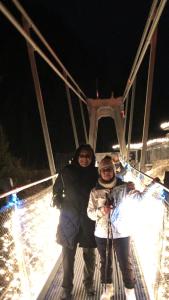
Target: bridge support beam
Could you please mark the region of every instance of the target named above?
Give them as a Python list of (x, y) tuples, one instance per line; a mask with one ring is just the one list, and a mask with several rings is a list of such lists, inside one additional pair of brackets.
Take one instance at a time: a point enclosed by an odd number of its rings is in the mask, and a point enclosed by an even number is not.
[(120, 150), (123, 157), (126, 158), (126, 146), (123, 133), (124, 129), (124, 121), (121, 115), (121, 111), (123, 103), (122, 98), (123, 97), (114, 98), (113, 96), (112, 98), (106, 99), (88, 99), (87, 101), (88, 105), (89, 119), (90, 123), (89, 134), (89, 143), (93, 148), (95, 151), (96, 147), (97, 135), (98, 127), (98, 123), (99, 119), (107, 117), (111, 117), (114, 121), (118, 140), (120, 146)]

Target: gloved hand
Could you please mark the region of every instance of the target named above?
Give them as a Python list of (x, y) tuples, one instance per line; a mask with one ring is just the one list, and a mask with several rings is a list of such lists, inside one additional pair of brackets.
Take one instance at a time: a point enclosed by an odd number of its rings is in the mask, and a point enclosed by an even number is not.
[(111, 209), (111, 206), (104, 206), (100, 208), (100, 210), (103, 216), (104, 215), (109, 214)]
[(135, 190), (135, 185), (132, 181), (128, 181), (130, 182), (127, 182), (127, 185), (128, 191)]
[(156, 183), (161, 183), (160, 178), (159, 177), (155, 177), (154, 179), (153, 177), (153, 182), (155, 183), (158, 182)]

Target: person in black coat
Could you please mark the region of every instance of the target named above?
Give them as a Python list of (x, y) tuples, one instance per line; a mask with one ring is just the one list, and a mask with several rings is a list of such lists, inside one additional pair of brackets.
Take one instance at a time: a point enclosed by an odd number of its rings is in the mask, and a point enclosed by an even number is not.
[(83, 250), (84, 268), (83, 275), (84, 277), (83, 282), (88, 295), (93, 295), (95, 292), (93, 286), (93, 279), (95, 267), (95, 251), (96, 245), (94, 236), (95, 222), (89, 219), (87, 215), (87, 209), (90, 191), (96, 184), (98, 176), (97, 168), (95, 166), (95, 156), (93, 150), (89, 144), (83, 144), (76, 151), (72, 163), (64, 168), (57, 178), (53, 188), (53, 196), (55, 204), (60, 210), (60, 218), (57, 230), (57, 242), (62, 245), (63, 269), (63, 278), (61, 299), (70, 299), (73, 287), (74, 264), (76, 249), (78, 244)]

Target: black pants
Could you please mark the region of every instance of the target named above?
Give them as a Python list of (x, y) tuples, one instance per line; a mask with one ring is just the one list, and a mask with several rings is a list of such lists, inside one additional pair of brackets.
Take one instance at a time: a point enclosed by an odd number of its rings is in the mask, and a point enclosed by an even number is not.
[[(62, 248), (62, 256), (63, 262), (62, 260), (63, 268), (63, 278), (62, 287), (67, 289), (71, 291), (73, 287), (74, 269), (74, 264), (76, 251), (77, 245), (72, 249), (65, 247)], [(95, 268), (95, 248), (82, 248), (83, 252), (84, 265), (83, 274), (83, 278), (84, 276), (83, 282), (86, 287), (92, 286)]]
[[(127, 238), (123, 238), (113, 239), (113, 243), (113, 247), (116, 253), (117, 258), (122, 274), (123, 280), (125, 287), (130, 288), (134, 288), (135, 282), (135, 277), (131, 258), (130, 237), (125, 237)], [(96, 240), (98, 251), (100, 255), (101, 269), (100, 268), (101, 274), (101, 282), (104, 283), (111, 283), (112, 281), (112, 240), (110, 239), (109, 238), (108, 249), (107, 246), (107, 239), (101, 238), (96, 237)], [(107, 249), (108, 258), (107, 269), (107, 273), (106, 270), (106, 250)]]

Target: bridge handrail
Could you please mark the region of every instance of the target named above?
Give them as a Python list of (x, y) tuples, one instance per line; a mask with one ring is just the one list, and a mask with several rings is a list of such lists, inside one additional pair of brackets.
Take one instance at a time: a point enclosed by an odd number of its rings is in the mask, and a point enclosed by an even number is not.
[(17, 194), (18, 192), (22, 191), (31, 187), (39, 184), (49, 180), (53, 178), (55, 178), (59, 175), (57, 174), (50, 176), (40, 180), (34, 182), (20, 187), (18, 187), (2, 194), (0, 195), (0, 199), (1, 199), (8, 196), (13, 194)]
[[(143, 172), (132, 166), (128, 163), (127, 164), (127, 168), (128, 168), (132, 169), (146, 177), (152, 180), (153, 182), (154, 178), (147, 174)], [(156, 182), (156, 185), (157, 183), (160, 187), (161, 185), (161, 188), (169, 193), (169, 188), (168, 188), (163, 184), (160, 182)], [(163, 202), (165, 202), (165, 205), (166, 203), (169, 208), (169, 202), (165, 199), (163, 199)]]

